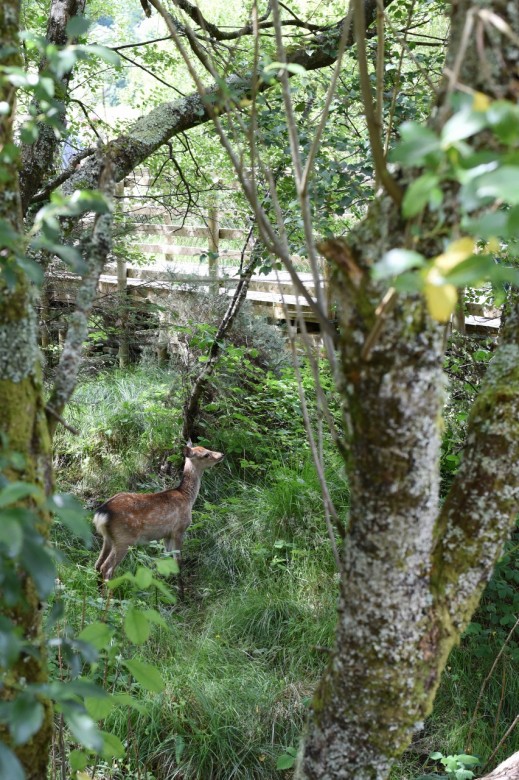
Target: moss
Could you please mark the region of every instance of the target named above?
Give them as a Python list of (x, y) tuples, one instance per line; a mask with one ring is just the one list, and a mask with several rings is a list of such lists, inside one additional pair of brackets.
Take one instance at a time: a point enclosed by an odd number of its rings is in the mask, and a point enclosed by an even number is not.
[(38, 360), (38, 354), (36, 316), (34, 311), (29, 311), (24, 317), (10, 321), (0, 323), (0, 380), (9, 380), (15, 383), (21, 382), (34, 372), (34, 368)]
[(34, 425), (34, 384), (31, 378), (27, 378), (14, 384), (12, 380), (0, 379), (0, 428), (8, 437), (9, 445), (14, 451), (23, 452), (27, 450), (27, 445), (31, 441)]

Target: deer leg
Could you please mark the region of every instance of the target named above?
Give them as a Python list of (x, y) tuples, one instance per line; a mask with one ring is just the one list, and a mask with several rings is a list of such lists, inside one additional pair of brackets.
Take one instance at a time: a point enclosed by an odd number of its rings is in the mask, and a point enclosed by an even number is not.
[(98, 583), (98, 590), (102, 592), (104, 579), (103, 574), (103, 567), (106, 561), (109, 556), (112, 549), (112, 542), (108, 536), (103, 534), (103, 542), (101, 551), (95, 565), (95, 569), (97, 573)]
[(107, 557), (100, 568), (103, 578), (106, 581), (111, 579), (117, 566), (124, 558), (128, 550), (128, 546), (124, 546), (119, 548), (113, 545)]
[(103, 542), (101, 551), (99, 556), (96, 562), (95, 567), (96, 571), (100, 571), (102, 566), (109, 554), (112, 546), (111, 542), (107, 536), (103, 536)]

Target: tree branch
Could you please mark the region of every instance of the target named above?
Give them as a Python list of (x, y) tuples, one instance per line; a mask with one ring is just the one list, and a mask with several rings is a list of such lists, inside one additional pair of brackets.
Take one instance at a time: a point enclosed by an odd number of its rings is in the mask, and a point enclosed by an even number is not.
[(353, 0), (355, 10), (354, 19), (355, 36), (357, 44), (357, 52), (362, 99), (373, 158), (376, 176), (396, 204), (400, 205), (403, 197), (403, 193), (400, 187), (390, 174), (387, 168), (381, 136), (382, 129), (377, 118), (373, 103), (373, 99), (366, 54), (365, 37), (366, 23), (364, 17), (364, 11), (363, 0)]
[[(50, 435), (54, 433), (62, 415), (63, 410), (74, 391), (81, 362), (83, 346), (88, 334), (88, 321), (96, 296), (98, 282), (111, 246), (112, 212), (96, 215), (90, 243), (86, 255), (88, 270), (82, 279), (76, 295), (75, 309), (70, 318), (65, 344), (58, 365), (53, 389), (48, 404), (47, 418)], [(100, 159), (100, 174), (97, 187), (107, 198), (112, 199), (114, 190), (113, 168), (110, 159), (98, 153)]]
[[(126, 176), (159, 148), (177, 135), (209, 121), (211, 117), (208, 107), (222, 100), (222, 90), (218, 84), (213, 84), (203, 89), (203, 96), (195, 93), (177, 101), (164, 103), (136, 121), (126, 133), (106, 144), (106, 152), (113, 160), (115, 180), (119, 181)], [(333, 65), (337, 58), (343, 25), (342, 19), (334, 28), (315, 36), (287, 56), (287, 62), (302, 65), (308, 72)], [(258, 81), (256, 72), (251, 72), (245, 76), (231, 75), (225, 80), (225, 89), (238, 101), (250, 98), (252, 94), (269, 90), (279, 81), (278, 77), (267, 83)], [(99, 173), (97, 160), (89, 160), (73, 175), (69, 183), (71, 189), (82, 187), (95, 188)], [(376, 16), (376, 0), (365, 0), (365, 19), (368, 27)], [(352, 46), (353, 40), (350, 32), (344, 46)], [(388, 7), (393, 0), (384, 0), (384, 6)]]
[[(175, 5), (184, 12), (212, 38), (217, 41), (222, 41), (235, 40), (242, 37), (252, 35), (258, 30), (272, 29), (276, 26), (274, 21), (268, 21), (271, 11), (271, 2), (269, 2), (265, 13), (258, 19), (256, 24), (252, 21), (248, 24), (238, 29), (231, 31), (222, 30), (216, 25), (208, 21), (197, 6), (189, 2), (189, 0), (174, 0)], [(330, 25), (317, 25), (301, 20), (285, 5), (282, 6), (291, 14), (292, 18), (283, 20), (281, 26), (293, 26), (313, 32), (320, 32), (329, 29)]]
[(75, 154), (70, 160), (68, 167), (52, 180), (39, 192), (31, 199), (31, 204), (41, 202), (47, 200), (51, 192), (52, 192), (59, 186), (69, 179), (76, 169), (79, 163), (84, 159), (92, 155), (96, 152), (96, 148), (91, 147)]
[[(38, 126), (38, 136), (34, 144), (22, 144), (22, 164), (20, 172), (20, 189), (23, 213), (25, 213), (33, 197), (42, 187), (45, 178), (53, 168), (59, 143), (59, 139), (56, 135), (53, 128), (39, 121)], [(84, 12), (86, 0), (52, 0), (49, 13), (49, 18), (46, 37), (49, 42), (57, 46), (64, 46), (67, 42), (66, 25), (71, 18)], [(58, 108), (60, 122), (65, 122), (66, 105), (62, 96), (61, 100), (55, 101)], [(66, 94), (71, 73), (67, 73), (61, 80), (62, 92)], [(47, 64), (43, 59), (38, 70), (42, 73)], [(34, 110), (38, 111), (38, 104), (33, 101)]]

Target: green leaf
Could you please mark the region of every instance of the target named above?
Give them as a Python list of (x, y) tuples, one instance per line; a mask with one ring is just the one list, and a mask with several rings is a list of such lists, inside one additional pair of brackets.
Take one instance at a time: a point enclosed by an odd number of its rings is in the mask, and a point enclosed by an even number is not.
[(131, 572), (127, 572), (122, 575), (118, 577), (114, 578), (106, 583), (109, 589), (115, 589), (125, 582), (135, 583), (135, 577)]
[(184, 752), (185, 746), (185, 741), (182, 735), (177, 734), (175, 737), (175, 760), (177, 765), (180, 764), (182, 756)]
[(103, 738), (101, 733), (92, 719), (84, 710), (81, 706), (71, 703), (63, 703), (59, 706), (64, 715), (65, 720), (68, 727), (78, 742), (88, 749), (100, 752), (103, 746)]
[(17, 256), (16, 261), (18, 265), (25, 273), (30, 280), (39, 287), (42, 284), (44, 276), (42, 267), (35, 261), (29, 258), (22, 256)]
[(21, 765), (18, 759), (14, 753), (2, 743), (0, 741), (0, 777), (10, 780), (25, 780), (25, 774)]
[(97, 621), (83, 628), (78, 637), (81, 641), (87, 642), (94, 646), (97, 650), (101, 650), (108, 646), (113, 635), (114, 631), (104, 623)]
[(372, 271), (372, 275), (374, 279), (381, 279), (398, 275), (410, 269), (424, 266), (426, 261), (422, 255), (415, 251), (403, 249), (394, 249), (389, 251), (382, 256), (381, 260), (376, 263)]
[(20, 240), (20, 235), (16, 232), (8, 221), (4, 219), (0, 219), (0, 247), (5, 248), (14, 249), (18, 244)]
[(125, 665), (138, 682), (147, 690), (154, 692), (161, 692), (164, 687), (164, 682), (160, 673), (155, 666), (149, 664), (138, 660), (131, 660), (129, 661), (123, 661)]
[(37, 733), (43, 723), (44, 715), (44, 709), (41, 703), (32, 695), (25, 691), (17, 696), (10, 709), (9, 730), (15, 746), (28, 742), (33, 735)]
[(92, 542), (92, 533), (90, 525), (86, 519), (86, 512), (82, 505), (72, 496), (68, 494), (56, 494), (47, 500), (47, 508), (57, 515), (62, 524), (66, 526), (71, 532), (82, 540), (86, 547), (90, 547)]
[[(6, 555), (11, 558), (17, 557), (22, 548), (23, 538), (23, 531), (20, 522), (20, 512), (16, 508), (0, 511), (0, 544), (4, 546), (6, 551)], [(22, 515), (28, 514), (22, 510)]]
[(139, 566), (135, 574), (135, 582), (138, 587), (142, 589), (148, 589), (151, 585), (153, 581), (153, 576), (152, 572), (147, 567)]
[(93, 55), (98, 57), (109, 64), (116, 66), (119, 66), (121, 62), (118, 54), (114, 51), (104, 46), (96, 44), (91, 44), (89, 45), (83, 45), (75, 47), (79, 52), (89, 57)]
[(469, 770), (461, 768), (456, 770), (455, 771), (454, 773), (456, 780), (472, 780), (473, 777), (474, 779), (474, 773), (470, 770)]
[(294, 766), (296, 759), (294, 756), (287, 753), (282, 755), (278, 757), (276, 764), (276, 769), (281, 770), (285, 770), (290, 769)]
[(78, 250), (70, 246), (58, 244), (51, 244), (46, 246), (50, 252), (54, 252), (71, 269), (74, 273), (83, 274), (87, 271), (87, 266)]
[(508, 144), (514, 144), (519, 136), (519, 107), (508, 101), (493, 101), (487, 111), (487, 116), (490, 126), (493, 128), (494, 132), (503, 143)]
[(155, 562), (156, 568), (159, 574), (165, 576), (173, 574), (178, 574), (179, 570), (179, 566), (177, 560), (172, 557), (169, 558), (159, 559)]
[(402, 204), (402, 212), (405, 218), (409, 218), (421, 212), (428, 203), (433, 192), (438, 189), (439, 177), (435, 174), (431, 172), (426, 172), (411, 183), (405, 192)]
[(24, 541), (22, 554), (24, 566), (27, 571), (33, 580), (40, 598), (43, 599), (51, 593), (54, 587), (56, 572), (53, 558), (51, 550), (48, 546), (44, 545), (42, 540), (35, 541), (34, 538), (26, 537)]
[(0, 491), (0, 508), (19, 501), (30, 496), (41, 496), (41, 489), (34, 484), (20, 481), (16, 481), (10, 483)]
[(158, 579), (154, 579), (153, 583), (155, 588), (161, 592), (164, 598), (167, 602), (172, 604), (176, 603), (176, 597), (173, 593), (170, 588), (165, 585), (165, 583)]
[(125, 754), (125, 749), (120, 739), (113, 734), (102, 730), (103, 743), (102, 754), (103, 758), (109, 760), (113, 758), (122, 758)]
[(13, 623), (8, 619), (0, 615), (0, 667), (6, 668), (15, 663), (19, 656), (23, 645), (19, 637), (20, 629), (15, 627)]
[(86, 709), (89, 715), (96, 721), (106, 718), (112, 711), (116, 705), (116, 703), (111, 696), (103, 696), (101, 697), (86, 697), (84, 701)]
[(91, 760), (90, 756), (86, 752), (78, 750), (72, 750), (69, 754), (69, 761), (71, 770), (74, 772), (85, 769)]
[(68, 22), (66, 26), (66, 31), (69, 38), (76, 38), (86, 33), (92, 24), (90, 20), (83, 16), (73, 16)]
[(273, 62), (264, 67), (264, 73), (276, 73), (280, 70), (284, 70), (290, 73), (295, 74), (302, 75), (306, 74), (306, 69), (302, 65), (295, 63)]
[(465, 108), (460, 111), (456, 112), (445, 124), (441, 132), (442, 145), (446, 147), (456, 142), (472, 136), (488, 125), (487, 118), (485, 112), (475, 112)]
[(144, 613), (134, 607), (130, 607), (127, 612), (124, 621), (124, 629), (127, 636), (130, 641), (135, 644), (141, 644), (147, 641), (151, 628), (149, 621)]
[(473, 255), (459, 263), (449, 272), (443, 273), (445, 280), (458, 287), (471, 286), (487, 279), (491, 279), (498, 275), (500, 267), (496, 264), (491, 256), (487, 255)]
[(169, 630), (169, 626), (167, 622), (157, 610), (151, 608), (151, 609), (144, 610), (144, 614), (150, 622), (157, 624)]
[[(463, 232), (466, 232), (483, 239), (487, 239), (500, 236), (513, 235), (513, 230), (511, 227), (512, 214), (516, 212), (519, 218), (519, 208), (516, 207), (509, 212), (500, 211), (478, 215), (476, 219), (464, 221), (462, 225)], [(517, 226), (519, 229), (519, 220)]]
[(480, 759), (478, 757), (468, 754), (457, 754), (456, 757), (459, 762), (470, 766), (472, 765), (476, 765), (480, 763)]
[(476, 180), (476, 189), (477, 195), (481, 198), (487, 198), (500, 199), (505, 201), (512, 205), (519, 205), (519, 189), (518, 185), (519, 177), (519, 166), (505, 165), (495, 170), (487, 173), (485, 173)]
[(437, 135), (430, 129), (413, 122), (405, 122), (400, 129), (401, 140), (390, 155), (390, 160), (396, 162), (400, 162), (410, 166), (422, 164), (428, 160), (432, 161), (441, 150), (441, 142)]
[(30, 145), (34, 143), (37, 139), (39, 134), (37, 126), (30, 122), (28, 122), (24, 125), (23, 125), (20, 131), (20, 138), (24, 144)]
[[(508, 214), (507, 226), (508, 236), (513, 237), (519, 235), (519, 205), (511, 209)], [(497, 232), (492, 235), (499, 235), (499, 233)], [(506, 216), (505, 214), (500, 214), (500, 216)]]

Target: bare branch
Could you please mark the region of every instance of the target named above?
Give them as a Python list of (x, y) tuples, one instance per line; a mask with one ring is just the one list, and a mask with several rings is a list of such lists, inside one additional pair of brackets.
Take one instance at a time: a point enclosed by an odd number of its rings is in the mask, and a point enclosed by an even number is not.
[[(151, 70), (134, 60), (118, 51), (119, 56), (123, 59), (130, 63), (135, 67), (143, 71), (162, 84), (175, 92), (180, 96), (184, 96), (183, 92), (174, 86), (163, 79)], [(169, 35), (167, 39), (165, 40), (169, 39)]]
[[(216, 25), (208, 21), (197, 6), (189, 2), (189, 0), (174, 0), (176, 6), (183, 11), (211, 37), (217, 41), (234, 40), (246, 36), (253, 35), (255, 30), (262, 30), (274, 28), (276, 22), (268, 21), (271, 11), (271, 2), (269, 2), (265, 13), (260, 17), (258, 17), (257, 22), (252, 21), (248, 24), (238, 29), (231, 31), (226, 31), (222, 30)], [(320, 32), (329, 29), (330, 25), (317, 25), (301, 20), (291, 11), (288, 9), (291, 14), (292, 18), (281, 22), (283, 26), (293, 26), (313, 32)]]
[(376, 174), (391, 198), (399, 205), (403, 197), (403, 193), (400, 187), (388, 171), (381, 139), (381, 128), (378, 123), (373, 104), (373, 100), (366, 53), (364, 7), (363, 0), (352, 0), (355, 10), (354, 23), (361, 90), (367, 126)]

